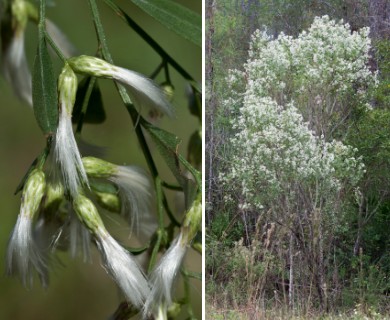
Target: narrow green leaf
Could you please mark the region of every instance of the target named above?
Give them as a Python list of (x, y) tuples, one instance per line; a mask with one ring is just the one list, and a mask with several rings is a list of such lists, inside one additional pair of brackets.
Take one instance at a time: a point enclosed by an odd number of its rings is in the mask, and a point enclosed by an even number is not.
[(187, 94), (189, 109), (191, 114), (197, 117), (201, 122), (202, 120), (202, 96), (200, 88), (197, 85), (191, 84), (188, 89)]
[(32, 84), (34, 113), (39, 126), (45, 135), (51, 135), (55, 133), (58, 121), (57, 82), (54, 74), (51, 60), (47, 48), (45, 39), (43, 35), (40, 35), (39, 39), (37, 53), (34, 62)]
[(178, 182), (184, 191), (186, 208), (188, 208), (195, 198), (197, 191), (201, 186), (194, 181), (188, 178), (184, 175), (180, 165), (181, 164), (185, 165), (186, 168), (189, 164), (184, 158), (179, 155), (177, 150), (181, 140), (173, 134), (152, 125), (146, 121), (142, 121), (142, 125), (149, 133), (156, 144), (159, 151), (163, 158)]
[(131, 0), (135, 4), (170, 30), (176, 33), (186, 39), (201, 47), (202, 43), (202, 19), (200, 15), (181, 5), (170, 0)]
[(202, 141), (198, 130), (197, 130), (191, 135), (190, 140), (188, 145), (187, 154), (187, 158), (191, 164), (195, 167), (199, 167), (201, 166), (202, 156)]
[[(101, 92), (99, 87), (97, 81), (94, 82), (91, 92), (89, 94), (88, 90), (92, 77), (86, 77), (79, 83), (72, 117), (73, 123), (77, 123), (84, 112), (86, 112), (83, 116), (83, 122), (87, 123), (96, 124), (102, 123), (106, 120), (106, 115), (103, 104)], [(83, 108), (84, 101), (87, 97), (88, 100), (86, 110), (84, 111)], [(90, 94), (89, 97), (86, 95)]]
[(137, 248), (126, 246), (123, 247), (132, 254), (134, 255), (138, 255), (143, 253), (144, 252), (149, 249), (149, 244), (148, 244), (142, 247), (138, 248)]

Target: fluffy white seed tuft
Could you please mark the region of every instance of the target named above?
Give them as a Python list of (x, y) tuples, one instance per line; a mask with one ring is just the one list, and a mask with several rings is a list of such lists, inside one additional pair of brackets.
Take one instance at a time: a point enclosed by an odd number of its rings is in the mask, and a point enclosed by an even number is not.
[(171, 117), (174, 115), (172, 106), (167, 99), (163, 91), (151, 80), (139, 73), (123, 68), (115, 66), (113, 69), (113, 79), (118, 81), (128, 86), (130, 96), (133, 102), (137, 107), (141, 108), (145, 107), (155, 109)]
[(76, 72), (115, 80), (127, 86), (132, 102), (139, 108), (147, 107), (148, 108), (155, 109), (170, 116), (174, 114), (172, 106), (167, 99), (163, 91), (151, 80), (139, 73), (127, 69), (112, 65), (104, 60), (94, 57), (83, 55), (69, 59), (68, 62), (72, 69)]
[(46, 258), (43, 252), (41, 252), (33, 237), (32, 224), (32, 218), (22, 212), (19, 216), (8, 245), (7, 256), (7, 274), (12, 275), (16, 273), (20, 276), (22, 282), (26, 287), (31, 288), (33, 281), (33, 270), (35, 269), (39, 276), (43, 286), (46, 287), (48, 284), (48, 274)]
[(25, 51), (24, 36), (25, 38), (24, 32), (18, 32), (10, 39), (10, 43), (5, 47), (3, 48), (2, 57), (2, 73), (11, 86), (15, 94), (22, 100), (26, 102), (32, 107), (32, 86), (31, 75), (27, 61)]
[(149, 286), (144, 274), (136, 262), (133, 256), (116, 242), (105, 230), (101, 230), (96, 234), (98, 247), (102, 255), (104, 262), (104, 267), (124, 293), (127, 299), (137, 308), (141, 309), (147, 297), (149, 296), (150, 290)]
[(186, 252), (186, 247), (182, 240), (182, 233), (180, 233), (173, 242), (167, 252), (163, 256), (154, 270), (151, 275), (151, 280), (150, 280), (152, 288), (151, 293), (146, 301), (144, 309), (144, 318), (150, 313), (156, 313), (161, 306), (165, 306), (167, 308), (171, 305), (172, 301), (171, 291)]
[[(150, 192), (151, 188), (149, 180), (145, 174), (141, 169), (134, 166), (117, 166), (118, 171), (108, 179), (118, 186), (119, 190), (119, 195), (122, 201), (122, 215), (130, 222), (131, 230), (135, 230), (136, 234), (137, 235), (144, 238), (149, 238), (155, 230), (156, 224), (155, 216), (151, 212), (150, 206), (151, 200), (151, 194)], [(142, 225), (142, 229), (138, 227)]]
[(76, 196), (81, 182), (88, 186), (88, 182), (79, 151), (73, 133), (71, 117), (62, 105), (60, 113), (59, 122), (56, 135), (55, 150), (56, 161), (60, 164), (64, 185), (67, 186), (72, 197)]
[(79, 220), (74, 212), (72, 211), (69, 224), (70, 250), (71, 255), (74, 259), (79, 253), (83, 258), (84, 262), (88, 262), (92, 261), (90, 248), (91, 241), (91, 237), (90, 233)]

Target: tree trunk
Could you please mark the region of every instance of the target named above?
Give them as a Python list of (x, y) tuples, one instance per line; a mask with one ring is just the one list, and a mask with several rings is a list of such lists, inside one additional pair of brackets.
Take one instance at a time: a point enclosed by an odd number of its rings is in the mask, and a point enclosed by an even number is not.
[(289, 272), (289, 306), (292, 311), (294, 308), (294, 249), (294, 236), (292, 231), (290, 231), (289, 248), (289, 263), (290, 267)]
[[(212, 193), (214, 180), (215, 178), (213, 169), (214, 167), (213, 158), (215, 154), (214, 137), (214, 113), (216, 105), (216, 102), (214, 90), (214, 77), (213, 54), (212, 55), (214, 32), (215, 28), (214, 23), (214, 16), (216, 4), (216, 0), (206, 0), (206, 19), (207, 23), (205, 47), (206, 62), (205, 81), (208, 91), (206, 91), (206, 106), (207, 104), (206, 113), (206, 135), (205, 139), (206, 143), (206, 167), (208, 167), (208, 171), (206, 172), (207, 194), (207, 203), (212, 205)], [(207, 212), (206, 221), (207, 225), (211, 221), (210, 210), (206, 208)]]
[(388, 0), (369, 0), (368, 9), (370, 29), (371, 29), (371, 36), (375, 39), (390, 39), (390, 4)]

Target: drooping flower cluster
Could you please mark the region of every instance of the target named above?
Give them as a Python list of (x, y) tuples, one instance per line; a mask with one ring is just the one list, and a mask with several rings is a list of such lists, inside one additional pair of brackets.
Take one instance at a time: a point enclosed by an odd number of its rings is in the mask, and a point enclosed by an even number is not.
[[(77, 73), (90, 75), (95, 77), (108, 78), (126, 85), (132, 101), (137, 108), (150, 108), (172, 116), (173, 109), (161, 89), (144, 76), (133, 71), (113, 65), (99, 58), (84, 56), (70, 58), (66, 61), (58, 80), (58, 123), (49, 157), (47, 174), (44, 173), (44, 163), (37, 164), (35, 169), (29, 173), (24, 186), (20, 213), (8, 245), (7, 266), (8, 274), (18, 274), (25, 286), (31, 287), (35, 270), (44, 286), (48, 285), (50, 258), (56, 248), (68, 248), (74, 258), (80, 251), (86, 261), (90, 261), (90, 243), (95, 243), (101, 254), (104, 268), (117, 284), (128, 301), (136, 308), (143, 311), (145, 318), (153, 313), (166, 312), (172, 302), (171, 291), (186, 251), (200, 225), (201, 210), (196, 206), (197, 218), (192, 214), (188, 214), (195, 223), (184, 223), (181, 231), (169, 250), (164, 255), (149, 279), (132, 254), (115, 240), (105, 227), (100, 217), (96, 206), (89, 197), (94, 198), (99, 205), (113, 212), (121, 213), (130, 225), (131, 235), (135, 235), (141, 243), (149, 243), (157, 227), (157, 221), (151, 210), (153, 192), (148, 178), (145, 172), (134, 166), (119, 166), (97, 158), (81, 156), (73, 133), (72, 116), (78, 85)], [(2, 63), (4, 74), (22, 98), (31, 104), (31, 76), (24, 54), (24, 24), (21, 23), (10, 44), (3, 46), (4, 52)], [(47, 31), (59, 37), (59, 42), (64, 41), (58, 29), (47, 20)], [(26, 5), (23, 0), (14, 0), (13, 4)], [(24, 18), (28, 18), (28, 11), (22, 11)], [(64, 51), (70, 54), (72, 50)]]
[[(70, 64), (66, 63), (59, 77), (58, 84), (59, 108), (59, 119), (55, 139), (52, 166), (50, 170), (52, 183), (45, 184), (44, 174), (39, 184), (39, 188), (30, 184), (37, 179), (31, 174), (26, 183), (20, 216), (9, 244), (9, 273), (19, 272), (25, 284), (29, 286), (32, 282), (32, 271), (33, 267), (38, 271), (43, 283), (47, 284), (47, 263), (45, 258), (48, 254), (50, 247), (60, 245), (64, 238), (68, 238), (71, 252), (74, 257), (81, 250), (84, 255), (84, 260), (88, 260), (90, 241), (95, 241), (101, 254), (105, 268), (122, 290), (127, 299), (138, 309), (142, 309), (145, 301), (151, 290), (149, 282), (134, 257), (115, 240), (105, 228), (96, 208), (92, 201), (83, 194), (90, 189), (99, 198), (108, 205), (107, 198), (112, 199), (141, 240), (149, 241), (157, 226), (155, 216), (150, 212), (151, 196), (151, 187), (148, 179), (143, 171), (135, 167), (118, 166), (100, 159), (90, 157), (82, 158), (74, 137), (71, 118), (77, 90), (77, 78), (71, 66), (77, 65), (76, 71), (83, 70), (83, 64), (96, 66), (97, 73), (92, 75), (100, 76), (99, 68), (109, 68), (125, 74), (123, 82), (128, 84), (135, 102), (141, 102), (149, 107), (164, 109), (171, 108), (161, 91), (151, 81), (140, 75), (127, 79), (125, 75), (133, 73), (128, 70), (112, 66), (100, 59), (82, 56), (80, 62), (77, 57), (70, 60)], [(94, 189), (94, 185), (97, 180), (107, 180), (113, 188), (103, 192)], [(39, 207), (42, 211), (35, 227), (33, 217), (39, 214)], [(53, 220), (59, 225), (56, 232), (52, 230)], [(142, 91), (142, 86), (138, 86), (138, 80), (145, 86), (146, 92)], [(46, 192), (46, 198), (41, 207), (41, 200)], [(178, 268), (182, 260), (174, 261)], [(65, 203), (65, 211), (60, 207)], [(38, 247), (37, 242), (42, 243)], [(186, 243), (183, 247), (185, 252)]]
[[(170, 247), (161, 259), (151, 274), (150, 279), (152, 289), (150, 294), (146, 300), (143, 313), (145, 317), (151, 313), (155, 315), (166, 315), (167, 310), (172, 303), (172, 297), (171, 293), (173, 285), (178, 273), (185, 255), (187, 248), (191, 243), (196, 234), (200, 228), (202, 216), (201, 194), (198, 194), (191, 207), (187, 212), (180, 231), (175, 240), (172, 242)], [(157, 320), (161, 317), (156, 316)]]
[[(47, 182), (44, 172), (40, 169), (34, 169), (28, 176), (23, 190), (21, 210), (9, 243), (7, 259), (7, 274), (19, 274), (25, 286), (31, 287), (33, 280), (33, 271), (37, 272), (43, 285), (48, 286), (48, 273), (51, 255), (55, 246), (68, 246), (73, 257), (81, 250), (85, 261), (89, 261), (91, 240), (95, 242), (101, 254), (105, 269), (121, 289), (126, 298), (137, 310), (142, 310), (145, 318), (152, 314), (166, 314), (168, 308), (172, 303), (171, 291), (188, 247), (199, 230), (201, 222), (202, 213), (200, 196), (195, 201), (186, 215), (179, 234), (159, 262), (148, 279), (133, 255), (118, 243), (106, 229), (95, 205), (81, 190), (73, 196), (70, 204), (64, 197), (64, 191), (62, 184), (51, 181)], [(119, 183), (130, 177), (134, 177), (133, 188), (131, 182), (123, 193), (130, 192), (132, 200), (136, 202), (132, 209), (132, 215), (128, 214), (129, 219), (139, 218), (139, 225), (140, 229), (145, 227), (144, 236), (150, 238), (154, 232), (149, 224), (155, 225), (154, 218), (147, 212), (133, 212), (142, 208), (141, 199), (150, 202), (148, 190), (145, 185), (141, 189), (136, 186), (137, 181), (147, 184), (147, 179), (141, 173), (128, 168), (118, 166), (93, 158), (85, 158), (86, 172), (89, 177), (112, 180), (114, 184)], [(125, 176), (121, 177), (122, 170), (130, 170)], [(119, 197), (123, 203), (130, 199)]]

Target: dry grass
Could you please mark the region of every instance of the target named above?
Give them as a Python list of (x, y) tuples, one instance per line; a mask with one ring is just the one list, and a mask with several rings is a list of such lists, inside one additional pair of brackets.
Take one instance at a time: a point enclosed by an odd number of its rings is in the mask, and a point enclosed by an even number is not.
[(209, 320), (287, 320), (285, 319), (292, 320), (390, 320), (390, 315), (385, 315), (377, 313), (375, 310), (369, 309), (365, 312), (361, 312), (358, 304), (355, 309), (335, 314), (320, 314), (308, 313), (304, 315), (293, 315), (291, 311), (289, 312), (283, 309), (263, 311), (254, 306), (238, 309), (233, 309), (217, 307), (214, 304), (206, 303), (206, 319)]

